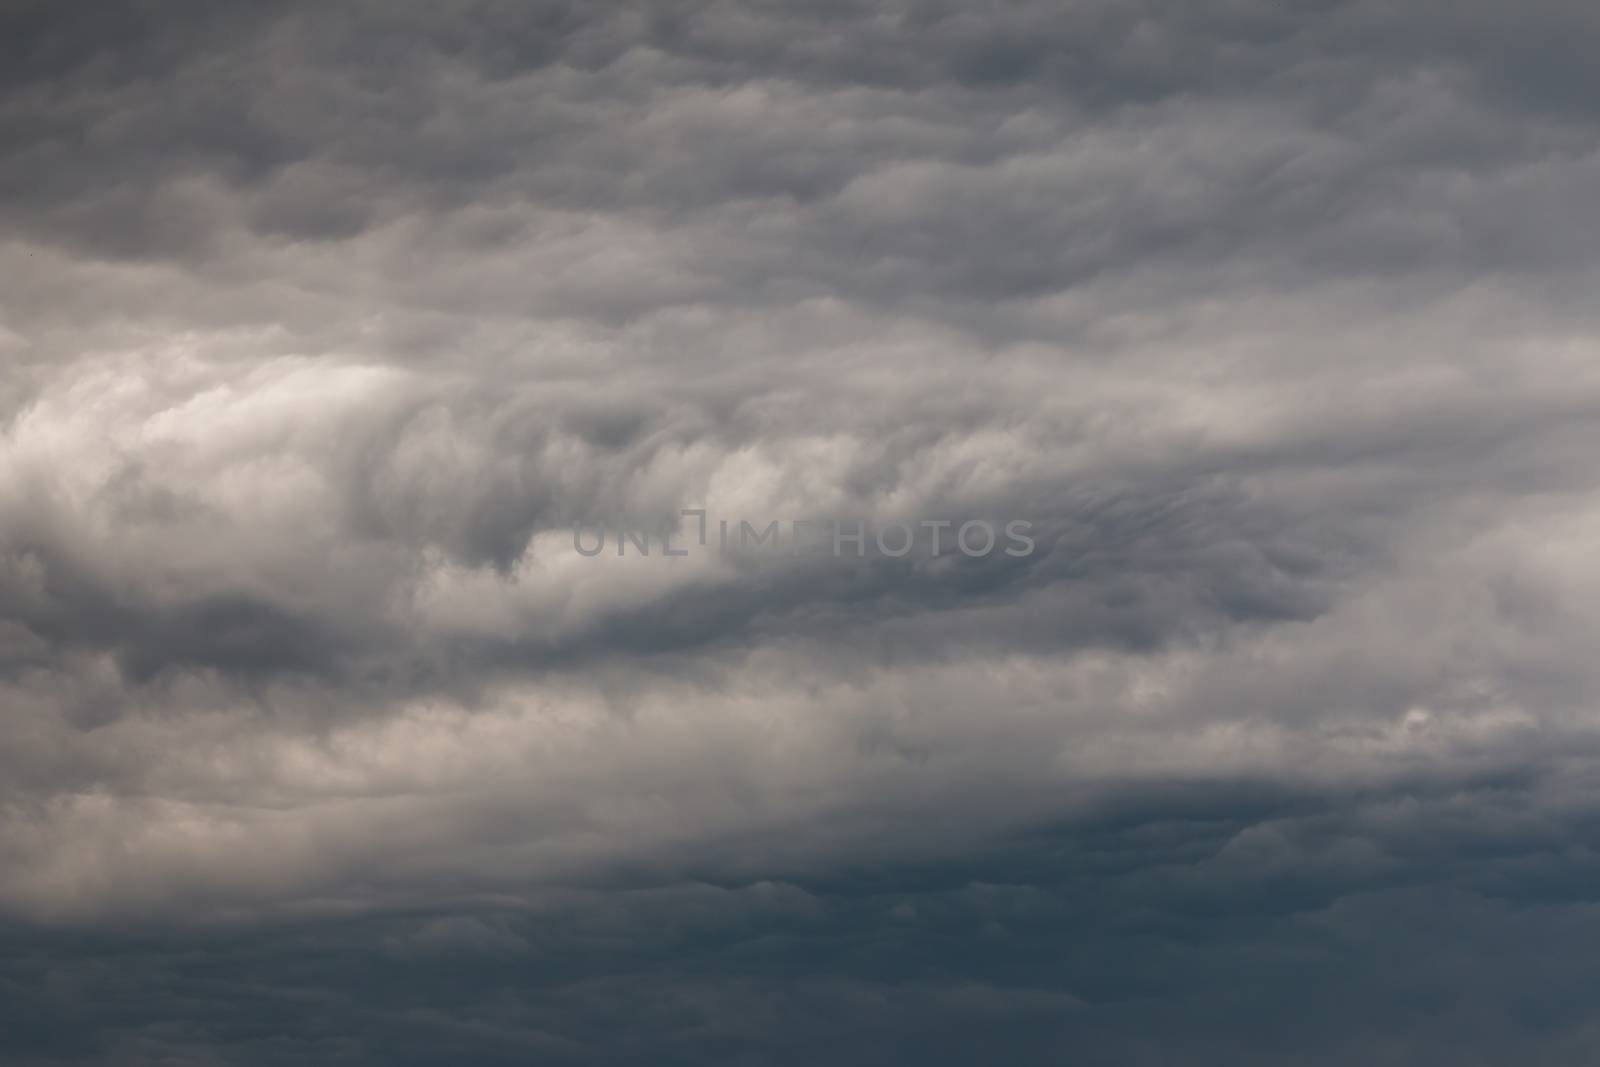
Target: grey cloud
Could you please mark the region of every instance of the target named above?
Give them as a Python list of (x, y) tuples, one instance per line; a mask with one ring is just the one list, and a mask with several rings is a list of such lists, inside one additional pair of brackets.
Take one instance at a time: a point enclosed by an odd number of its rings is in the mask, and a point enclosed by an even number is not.
[[(1596, 418), (1592, 12), (1580, 3), (1168, 3), (827, 3), (7, 5), (0, 35), (0, 965), (0, 1058), (9, 1063), (882, 1062), (1587, 1063), (1594, 703)], [(575, 523), (667, 521), (700, 506), (715, 520), (1030, 519), (1039, 549), (1025, 559), (580, 558)]]
[[(67, 944), (15, 929), (7, 933), (13, 1049), (30, 1062), (138, 1062), (157, 1056), (226, 1055), (230, 1062), (275, 1063), (314, 1054), (333, 1062), (434, 1062), (451, 1057), (497, 1062), (537, 1055), (558, 1062), (701, 1062), (736, 1057), (799, 1063), (832, 1049), (847, 1062), (873, 1062), (887, 1047), (923, 1062), (963, 1062), (998, 1047), (1024, 1059), (1069, 1054), (1093, 1063), (1155, 1060), (1176, 1039), (1196, 1063), (1346, 1062), (1353, 1056), (1404, 1064), (1445, 1050), (1465, 1062), (1490, 1063), (1516, 1049), (1550, 1063), (1576, 1062), (1588, 1034), (1583, 998), (1567, 993), (1589, 977), (1582, 903), (1553, 901), (1530, 909), (1508, 886), (1537, 883), (1538, 836), (1516, 831), (1498, 843), (1460, 823), (1467, 836), (1419, 852), (1421, 840), (1347, 821), (1315, 798), (1187, 796), (1179, 806), (1128, 810), (1010, 840), (956, 862), (905, 867), (863, 865), (849, 881), (661, 884), (622, 891), (566, 890), (525, 909), (411, 913), (362, 920), (164, 933), (158, 938), (88, 931)], [(1496, 884), (1417, 888), (1409, 864), (1456, 856), (1470, 842), (1477, 879), (1490, 870)], [(1369, 798), (1355, 808), (1381, 812), (1445, 803), (1481, 816), (1496, 811), (1498, 790), (1490, 785), (1447, 799)], [(26, 988), (15, 980), (44, 952), (57, 960), (51, 984)], [(1293, 1024), (1261, 1023), (1261, 1010), (1292, 1012)], [(1439, 1031), (1410, 1026), (1420, 1011), (1440, 1020)], [(1493, 953), (1498, 968), (1474, 966), (1478, 953)], [(86, 1027), (77, 1004), (100, 1004)], [(320, 961), (308, 986), (305, 953)], [(960, 977), (944, 972), (948, 959), (961, 960)]]

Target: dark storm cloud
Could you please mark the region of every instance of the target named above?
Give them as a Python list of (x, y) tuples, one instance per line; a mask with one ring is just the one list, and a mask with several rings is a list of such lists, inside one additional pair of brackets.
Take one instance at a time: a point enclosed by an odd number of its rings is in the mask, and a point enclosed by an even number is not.
[[(1600, 380), (1593, 357), (1596, 12), (1579, 2), (839, 3), (5, 5), (0, 37), (0, 923), (0, 1057), (9, 1063), (882, 1062), (1587, 1063), (1593, 811)], [(574, 524), (673, 521), (685, 507), (737, 522), (1028, 519), (1038, 548), (1025, 558), (579, 557)]]
[[(480, 209), (483, 237), (515, 241), (528, 222), (518, 206), (663, 220), (676, 281), (642, 289), (629, 278), (496, 296), (479, 285), (470, 299), (507, 310), (512, 298), (608, 318), (683, 300), (776, 302), (824, 292), (900, 301), (927, 294), (968, 303), (1036, 296), (1158, 259), (1191, 268), (1228, 258), (1304, 285), (1306, 274), (1396, 272), (1424, 266), (1570, 265), (1593, 250), (1584, 235), (1560, 224), (1593, 194), (1589, 120), (1499, 97), (1501, 82), (1538, 80), (1496, 64), (1527, 62), (1529, 24), (1550, 40), (1563, 20), (1581, 40), (1583, 14), (1552, 7), (1538, 19), (1478, 10), (1422, 22), (1385, 4), (1231, 5), (1224, 14), (1168, 5), (1013, 6), (987, 16), (917, 7), (895, 17), (855, 4), (828, 11), (491, 5), (465, 10), (223, 8), (200, 20), (115, 14), (76, 30), (34, 10), (14, 38), (23, 85), (9, 97), (5, 126), (9, 220), (24, 231), (118, 256), (230, 257), (221, 243), (236, 228), (269, 240), (343, 239), (421, 211)], [(465, 219), (416, 236), (433, 260)], [(1560, 77), (1565, 52), (1539, 53), (1541, 78)], [(1458, 50), (1439, 55), (1438, 23), (1460, 38)], [(1516, 47), (1481, 55), (1496, 38)]]
[[(1003, 1049), (1013, 1058), (1140, 1063), (1181, 1042), (1190, 1063), (1413, 1062), (1446, 1052), (1457, 1062), (1493, 1064), (1514, 1053), (1568, 1063), (1591, 1037), (1581, 988), (1594, 978), (1584, 900), (1544, 884), (1551, 865), (1583, 875), (1558, 849), (1584, 822), (1529, 827), (1502, 784), (1485, 781), (1403, 795), (1329, 796), (1193, 791), (1002, 841), (951, 860), (902, 867), (866, 862), (839, 876), (788, 881), (651, 883), (550, 893), (531, 908), (410, 911), (370, 919), (127, 934), (103, 930), (46, 938), (20, 928), (6, 931), (7, 1031), (22, 1062), (141, 1062), (228, 1050), (231, 1063), (278, 1063), (313, 1055), (328, 1063), (522, 1062), (697, 1063), (727, 1060), (881, 1062), (886, 1050), (907, 1062), (966, 1063)], [(1413, 1029), (1419, 1012), (1447, 1023), (1438, 1033)], [(26, 981), (47, 960), (49, 984)], [(86, 1027), (82, 1004), (98, 1005)]]

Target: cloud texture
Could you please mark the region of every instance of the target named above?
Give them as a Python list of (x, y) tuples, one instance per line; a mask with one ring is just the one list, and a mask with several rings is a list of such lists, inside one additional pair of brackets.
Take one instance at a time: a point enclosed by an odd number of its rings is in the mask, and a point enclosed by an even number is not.
[[(1600, 378), (1596, 326), (1600, 10), (1577, 0), (837, 3), (4, 4), (0, 63), (0, 1049), (7, 1064), (884, 1063), (1589, 1064), (1596, 951)], [(713, 519), (1030, 520), (1038, 548), (1028, 557), (580, 557), (575, 523), (672, 521), (686, 507)]]

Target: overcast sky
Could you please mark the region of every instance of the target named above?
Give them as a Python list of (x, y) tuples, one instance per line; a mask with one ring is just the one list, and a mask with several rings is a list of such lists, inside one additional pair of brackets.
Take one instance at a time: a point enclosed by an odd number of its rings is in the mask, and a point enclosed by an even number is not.
[[(1593, 1064), (1600, 983), (1600, 347), (1600, 8), (1588, 0), (1047, 0), (987, 3), (71, 3), (3, 1), (0, 18), (0, 1059), (6, 1066), (1055, 1064), (1214, 1067)], [(579, 555), (575, 523), (681, 523), (680, 508), (731, 521), (1031, 522), (1032, 553), (777, 554)]]

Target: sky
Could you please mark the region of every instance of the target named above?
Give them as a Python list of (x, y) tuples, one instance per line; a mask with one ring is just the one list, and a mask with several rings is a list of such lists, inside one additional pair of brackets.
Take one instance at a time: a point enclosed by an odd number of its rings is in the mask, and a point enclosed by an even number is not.
[[(1593, 1064), (1600, 1037), (1599, 447), (1600, 8), (1584, 0), (1154, 0), (199, 3), (0, 1), (0, 1065), (11, 1066), (1070, 1064), (1074, 1067)], [(722, 551), (716, 524), (861, 523), (863, 551)], [(958, 552), (961, 524), (1025, 522), (1030, 551)], [(898, 523), (918, 539), (899, 556), (872, 539)], [(573, 532), (611, 528), (612, 544), (589, 556)]]

